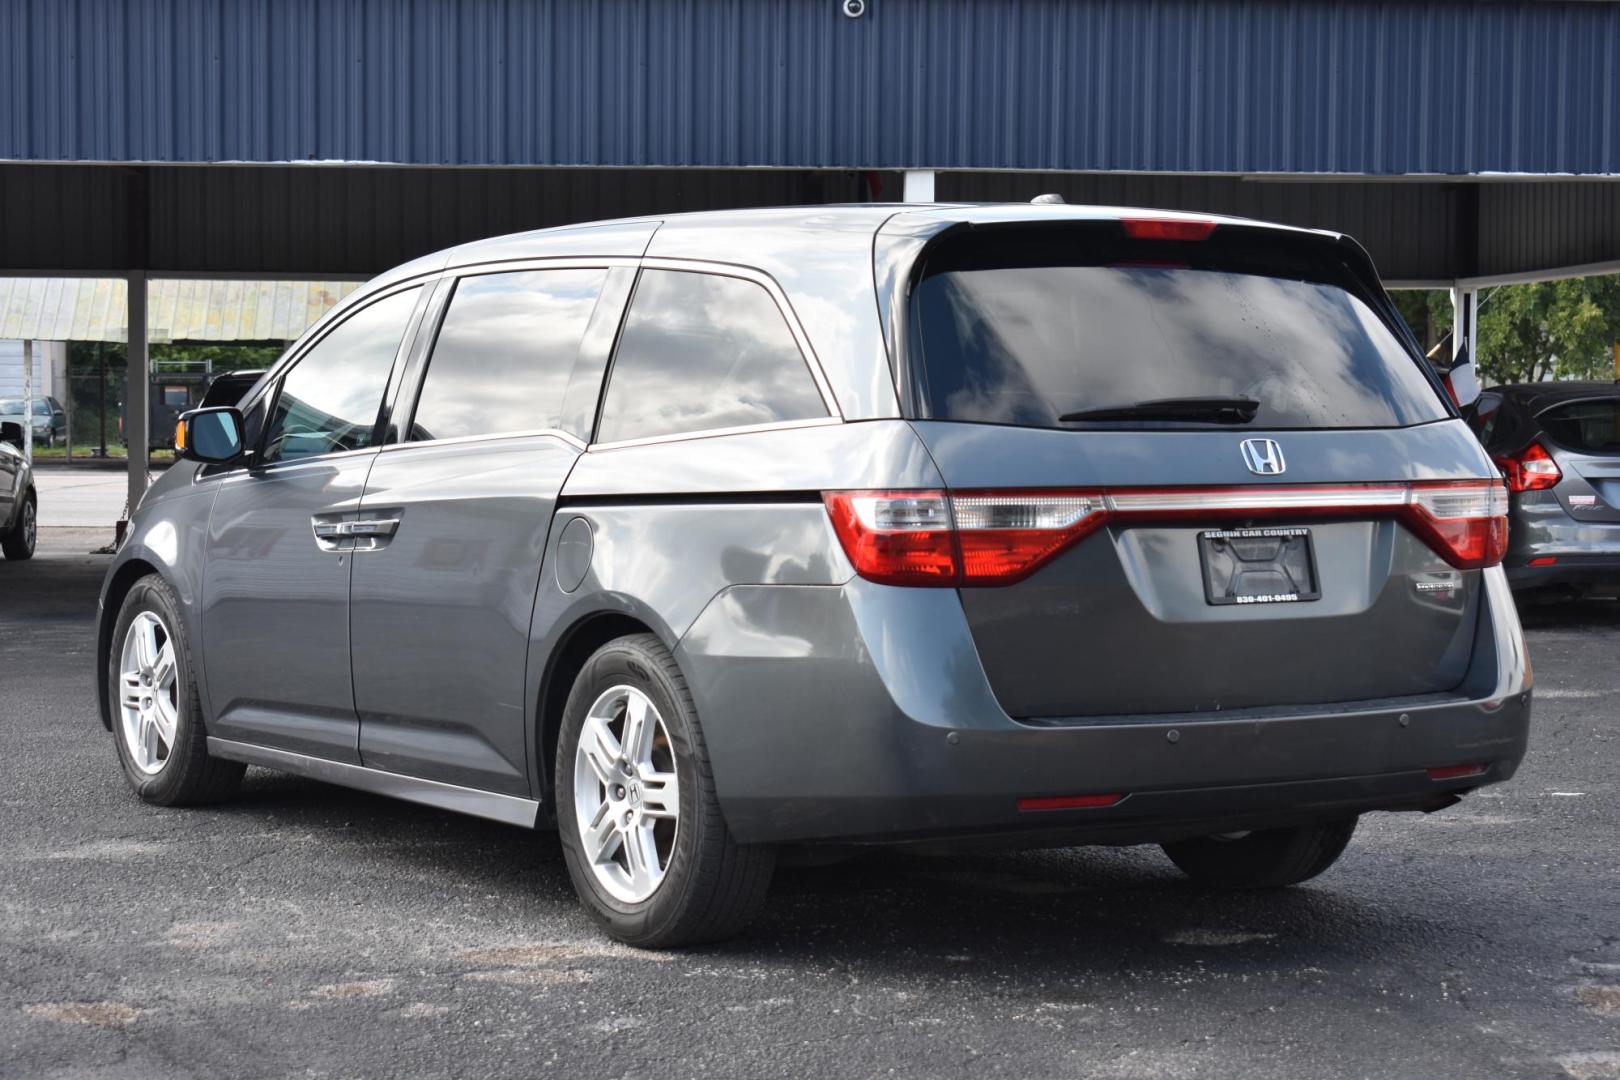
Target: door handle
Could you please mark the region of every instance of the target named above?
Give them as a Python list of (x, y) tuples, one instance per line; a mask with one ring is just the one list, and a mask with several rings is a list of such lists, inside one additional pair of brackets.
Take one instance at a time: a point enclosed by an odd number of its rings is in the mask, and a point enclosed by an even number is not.
[[(350, 550), (356, 547), (351, 541), (363, 539), (375, 542), (393, 537), (401, 521), (400, 516), (369, 518), (354, 520), (333, 520), (318, 516), (311, 519), (313, 533), (317, 543), (323, 550), (332, 551)], [(376, 546), (373, 542), (367, 548)]]
[(400, 524), (400, 517), (372, 518), (340, 522), (338, 526), (340, 535), (355, 537), (392, 537)]

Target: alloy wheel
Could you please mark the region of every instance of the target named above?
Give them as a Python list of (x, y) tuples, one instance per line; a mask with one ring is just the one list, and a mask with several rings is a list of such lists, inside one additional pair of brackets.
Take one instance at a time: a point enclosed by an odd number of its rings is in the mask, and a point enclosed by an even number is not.
[(617, 685), (600, 694), (586, 715), (575, 752), (573, 790), (576, 823), (585, 860), (599, 886), (623, 903), (639, 903), (651, 897), (663, 880), (672, 859), (679, 820), (679, 788), (673, 749), (664, 720), (645, 692), (628, 685)]
[(159, 616), (149, 610), (136, 614), (126, 633), (120, 656), (120, 704), (122, 736), (131, 761), (140, 772), (149, 775), (158, 774), (172, 755), (176, 737), (178, 710), (178, 685), (173, 636)]

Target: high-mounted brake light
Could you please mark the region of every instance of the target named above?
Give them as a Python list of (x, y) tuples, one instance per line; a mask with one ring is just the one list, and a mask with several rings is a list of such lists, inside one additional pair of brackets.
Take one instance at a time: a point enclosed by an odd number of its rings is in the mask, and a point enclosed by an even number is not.
[(1148, 240), (1199, 242), (1206, 240), (1217, 227), (1217, 222), (1207, 220), (1195, 219), (1127, 218), (1121, 221), (1128, 237), (1135, 239)]
[(1514, 456), (1497, 456), (1492, 458), (1504, 471), (1508, 490), (1516, 493), (1551, 488), (1561, 481), (1562, 473), (1555, 460), (1539, 442), (1532, 442), (1526, 449)]
[(1397, 518), (1456, 569), (1477, 569), (1497, 564), (1505, 554), (1507, 538), (1507, 493), (1501, 481), (1471, 480), (1384, 484), (1272, 485), (1224, 488), (1124, 489), (1115, 491), (1037, 489), (997, 491), (849, 491), (824, 493), (824, 502), (844, 550), (861, 577), (884, 584), (956, 587), (1013, 584), (1108, 523), (1150, 521), (1252, 521), (1282, 518)]

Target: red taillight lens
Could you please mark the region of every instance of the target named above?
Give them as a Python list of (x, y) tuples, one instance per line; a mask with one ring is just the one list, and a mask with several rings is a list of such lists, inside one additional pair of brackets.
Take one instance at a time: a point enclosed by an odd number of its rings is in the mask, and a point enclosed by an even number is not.
[(958, 557), (945, 493), (938, 491), (854, 491), (825, 493), (823, 499), (844, 550), (860, 576), (886, 585), (955, 585), (959, 583)]
[(1106, 515), (1102, 496), (1097, 493), (1035, 490), (1018, 492), (864, 491), (824, 493), (823, 498), (845, 551), (861, 577), (887, 584), (956, 586), (1009, 584), (1023, 578), (1100, 525)]
[(1206, 240), (1218, 225), (1214, 221), (1191, 219), (1128, 218), (1121, 221), (1128, 236), (1134, 239), (1196, 242)]
[(1021, 579), (1101, 525), (1107, 514), (1101, 493), (1028, 491), (1011, 493), (967, 492), (953, 495), (950, 501), (962, 554), (964, 583), (971, 585), (1007, 584)]
[(1524, 451), (1514, 456), (1499, 456), (1492, 459), (1504, 470), (1508, 490), (1516, 493), (1551, 488), (1561, 481), (1562, 473), (1556, 462), (1541, 444), (1533, 442)]
[(1500, 481), (1464, 481), (1413, 484), (1407, 524), (1452, 565), (1460, 569), (1478, 569), (1498, 564), (1505, 554), (1508, 540), (1507, 491)]

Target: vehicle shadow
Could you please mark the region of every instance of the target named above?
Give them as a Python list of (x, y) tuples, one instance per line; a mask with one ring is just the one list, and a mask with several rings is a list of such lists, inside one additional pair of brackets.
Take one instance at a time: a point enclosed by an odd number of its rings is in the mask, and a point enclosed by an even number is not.
[(1602, 598), (1575, 600), (1548, 600), (1526, 597), (1518, 600), (1518, 609), (1522, 625), (1527, 630), (1576, 630), (1620, 628), (1620, 599)]
[[(830, 866), (778, 868), (765, 909), (747, 932), (736, 940), (684, 953), (787, 965), (845, 965), (886, 977), (984, 981), (1016, 976), (1033, 987), (1066, 982), (1077, 975), (1188, 969), (1189, 964), (1340, 966), (1346, 953), (1366, 960), (1393, 944), (1437, 950), (1450, 935), (1445, 925), (1387, 902), (1365, 900), (1334, 887), (1334, 869), (1310, 886), (1251, 893), (1217, 893), (1189, 884), (1154, 847), (1082, 848), (940, 857), (874, 850)], [(555, 833), (536, 833), (309, 781), (253, 770), (239, 799), (214, 811), (230, 817), (273, 820), (276, 830), (313, 834), (313, 851), (341, 842), (344, 859), (363, 863), (361, 872), (470, 886), (510, 914), (552, 927), (564, 921), (585, 937), (599, 933), (577, 905)]]

